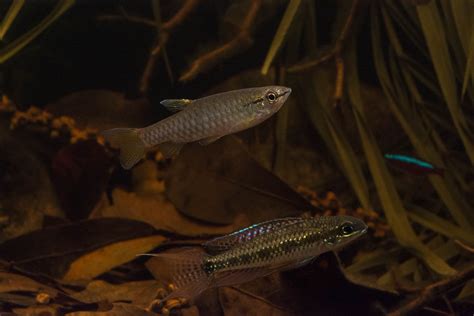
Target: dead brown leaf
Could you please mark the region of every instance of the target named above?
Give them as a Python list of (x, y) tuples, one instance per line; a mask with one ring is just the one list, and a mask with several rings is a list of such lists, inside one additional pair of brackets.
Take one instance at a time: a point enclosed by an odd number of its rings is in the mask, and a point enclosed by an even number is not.
[(108, 245), (86, 254), (78, 258), (70, 264), (69, 268), (62, 279), (65, 281), (89, 280), (118, 266), (124, 263), (134, 260), (138, 254), (140, 254), (148, 252), (164, 242), (167, 238), (157, 235), (155, 236), (146, 237), (123, 241)]
[(84, 311), (68, 313), (65, 315), (70, 316), (156, 316), (156, 314), (145, 310), (145, 309), (130, 304), (120, 303), (114, 303), (112, 309), (108, 311)]
[(58, 290), (38, 282), (25, 276), (17, 274), (5, 272), (0, 272), (0, 293), (15, 292), (20, 291), (40, 293), (45, 293), (54, 298), (58, 294)]
[[(137, 243), (144, 248), (141, 238), (153, 236), (148, 242), (156, 243), (163, 238), (154, 236), (155, 230), (148, 224), (127, 219), (109, 218), (82, 221), (82, 222), (51, 227), (37, 231), (6, 241), (0, 245), (0, 258), (4, 259), (27, 271), (40, 272), (56, 278), (60, 278), (67, 273), (72, 263), (86, 254), (115, 243), (136, 239), (141, 240)], [(97, 267), (90, 267), (93, 271), (97, 271), (112, 263), (103, 263)], [(111, 258), (124, 260), (124, 256), (115, 252), (116, 256)], [(133, 250), (127, 249), (126, 253), (130, 256)], [(106, 249), (118, 249), (114, 247)], [(145, 242), (147, 248), (150, 246)]]
[(146, 308), (156, 297), (159, 289), (163, 288), (163, 285), (157, 281), (151, 280), (130, 282), (114, 285), (101, 280), (95, 280), (88, 284), (86, 289), (76, 294), (71, 295), (75, 298), (83, 302), (92, 303), (106, 300), (110, 302), (126, 301), (131, 303), (131, 304), (139, 307)]
[(166, 177), (166, 189), (167, 195), (176, 207), (183, 213), (194, 218), (217, 224), (228, 224), (233, 222), (237, 214), (245, 214), (252, 223), (280, 217), (299, 215), (304, 211), (315, 209), (312, 205), (271, 172), (262, 167), (248, 152), (238, 139), (233, 136), (229, 136), (207, 146), (202, 146), (198, 144), (187, 145), (173, 163), (170, 171)]
[(48, 171), (44, 163), (39, 159), (37, 154), (31, 149), (32, 145), (25, 140), (22, 135), (14, 134), (7, 128), (5, 120), (0, 120), (0, 242), (25, 234), (41, 227), (44, 215), (57, 216), (64, 216), (61, 210), (49, 177)]
[(143, 221), (148, 223), (156, 229), (164, 230), (186, 236), (200, 236), (210, 234), (226, 234), (245, 225), (245, 219), (234, 225), (219, 226), (207, 224), (193, 220), (179, 213), (174, 206), (164, 195), (143, 195), (117, 188), (113, 191), (112, 196), (113, 204), (105, 203), (93, 213), (92, 217), (117, 217), (133, 219)]
[(247, 315), (252, 315), (256, 316), (265, 315), (271, 315), (275, 316), (284, 315), (292, 315), (292, 313), (277, 306), (272, 303), (250, 293), (239, 290), (235, 288), (227, 287), (219, 289), (219, 297), (224, 314), (228, 316)]

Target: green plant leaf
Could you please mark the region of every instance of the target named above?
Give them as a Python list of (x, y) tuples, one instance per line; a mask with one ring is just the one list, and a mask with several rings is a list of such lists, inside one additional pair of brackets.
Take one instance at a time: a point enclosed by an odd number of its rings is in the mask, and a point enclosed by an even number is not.
[(466, 55), (467, 57), (469, 54), (470, 46), (470, 42), (472, 37), (474, 12), (474, 2), (469, 0), (457, 0), (455, 1), (449, 1), (446, 3), (450, 4), (456, 27), (460, 41)]
[(437, 273), (443, 275), (453, 275), (456, 271), (423, 244), (418, 238), (412, 228), (408, 219), (407, 213), (394, 186), (393, 181), (387, 169), (382, 155), (368, 124), (365, 122), (362, 101), (360, 95), (360, 86), (357, 71), (357, 61), (355, 40), (353, 40), (348, 53), (347, 82), (349, 98), (350, 98), (354, 115), (364, 151), (386, 218), (395, 236), (400, 244), (408, 249), (425, 262), (425, 264)]
[(25, 2), (25, 0), (13, 0), (13, 1), (8, 10), (1, 23), (0, 24), (0, 40), (4, 40), (3, 39), (5, 35), (8, 30), (23, 6)]
[(411, 211), (408, 212), (409, 217), (414, 221), (434, 231), (452, 239), (458, 239), (469, 244), (470, 245), (474, 245), (474, 236), (471, 231), (467, 231), (457, 226), (446, 220), (441, 218), (434, 214), (420, 207), (414, 206), (410, 206)]
[(46, 29), (50, 25), (57, 19), (67, 11), (75, 2), (75, 0), (60, 0), (50, 14), (37, 25), (1, 50), (0, 53), (0, 65), (12, 57), (27, 45)]
[(428, 4), (416, 7), (421, 26), (429, 49), (430, 54), (445, 101), (447, 105), (456, 128), (464, 145), (467, 154), (470, 159), (472, 164), (474, 164), (474, 146), (472, 142), (471, 134), (465, 120), (464, 115), (459, 103), (456, 82), (456, 78), (451, 60), (452, 60), (446, 40), (446, 31), (442, 23), (441, 17), (435, 1), (430, 1)]
[(468, 51), (467, 56), (466, 68), (464, 76), (462, 89), (461, 98), (463, 98), (467, 90), (470, 75), (472, 84), (473, 88), (474, 91), (474, 88), (474, 56), (474, 30), (471, 30), (470, 42)]
[(467, 300), (465, 299), (470, 299), (474, 298), (474, 280), (471, 280), (466, 283), (461, 291), (458, 295), (455, 300), (458, 301)]
[[(420, 156), (436, 165), (443, 166), (443, 160), (441, 155), (437, 150), (431, 139), (426, 137), (426, 125), (430, 122), (419, 117), (419, 114), (427, 110), (418, 106), (418, 111), (414, 111), (417, 107), (407, 94), (407, 90), (404, 86), (400, 72), (404, 72), (403, 78), (405, 79), (411, 74), (404, 67), (404, 63), (401, 64), (401, 71), (395, 58), (387, 59), (384, 57), (383, 48), (385, 44), (381, 42), (380, 25), (380, 15), (377, 4), (373, 4), (372, 9), (371, 18), (372, 44), (375, 68), (381, 85), (387, 98), (391, 110), (397, 119), (419, 155)], [(470, 221), (470, 213), (465, 211), (471, 208), (465, 199), (447, 175), (446, 177), (429, 177), (430, 181), (458, 224), (466, 229), (472, 228)], [(399, 50), (398, 55), (404, 55), (404, 53), (398, 39), (396, 31), (388, 32), (390, 44), (389, 48), (394, 47)], [(442, 138), (438, 135), (436, 129), (429, 127), (433, 139), (440, 143), (442, 142)], [(382, 14), (387, 29), (394, 28), (388, 15)], [(391, 73), (389, 73), (388, 67), (390, 67)]]
[(288, 33), (288, 31), (293, 21), (296, 16), (302, 1), (300, 0), (291, 0), (288, 6), (277, 30), (275, 35), (262, 67), (261, 72), (264, 75), (266, 75), (277, 53), (283, 44)]

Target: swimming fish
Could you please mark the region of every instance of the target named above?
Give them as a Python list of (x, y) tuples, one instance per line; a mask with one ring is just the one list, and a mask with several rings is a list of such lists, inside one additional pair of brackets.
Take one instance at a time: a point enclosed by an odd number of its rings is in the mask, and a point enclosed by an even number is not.
[(202, 248), (189, 248), (176, 252), (156, 254), (145, 254), (159, 259), (159, 265), (168, 267), (171, 280), (178, 288), (169, 294), (164, 300), (172, 298), (181, 297), (192, 299), (208, 288), (233, 285), (243, 283), (276, 272), (295, 268), (305, 265), (322, 253), (336, 250), (364, 234), (367, 229), (367, 225), (359, 219), (348, 216), (320, 216), (322, 217), (306, 218), (292, 217), (272, 220), (251, 226), (228, 235), (216, 238), (202, 244)]
[(194, 100), (184, 99), (174, 99), (164, 100), (160, 103), (171, 111), (177, 113), (152, 125), (142, 128), (115, 128), (101, 132), (105, 139), (114, 147), (120, 148), (120, 161), (123, 169), (130, 169), (144, 156), (147, 150), (157, 147), (165, 157), (171, 157), (177, 155), (184, 144), (198, 141), (202, 146), (213, 142), (226, 135), (238, 132), (254, 126), (264, 121), (278, 111), (287, 99), (291, 92), (290, 88), (282, 86), (267, 86), (237, 90), (216, 94)]
[(420, 159), (405, 155), (397, 154), (385, 154), (384, 156), (390, 163), (392, 165), (398, 169), (413, 174), (418, 175), (437, 174), (443, 177), (444, 173), (444, 169), (436, 167), (430, 163), (427, 162)]

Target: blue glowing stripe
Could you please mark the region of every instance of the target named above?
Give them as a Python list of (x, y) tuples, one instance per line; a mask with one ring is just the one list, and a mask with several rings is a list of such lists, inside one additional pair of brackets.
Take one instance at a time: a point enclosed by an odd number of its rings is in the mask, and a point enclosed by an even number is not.
[(396, 154), (384, 154), (385, 158), (399, 161), (411, 164), (414, 164), (424, 168), (434, 169), (433, 165), (427, 162), (408, 156)]

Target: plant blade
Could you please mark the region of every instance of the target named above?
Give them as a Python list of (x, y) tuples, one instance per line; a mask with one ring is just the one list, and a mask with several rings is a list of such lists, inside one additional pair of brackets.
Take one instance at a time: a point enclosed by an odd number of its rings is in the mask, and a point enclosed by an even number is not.
[(0, 64), (2, 64), (6, 61), (12, 57), (32, 41), (46, 29), (50, 25), (68, 10), (75, 2), (75, 0), (61, 0), (56, 6), (50, 14), (37, 25), (33, 28), (11, 43), (4, 48), (0, 52)]
[(281, 47), (285, 40), (289, 29), (297, 13), (302, 1), (300, 0), (291, 0), (288, 6), (277, 30), (275, 36), (273, 40), (262, 67), (261, 72), (264, 75), (266, 75), (277, 53)]

